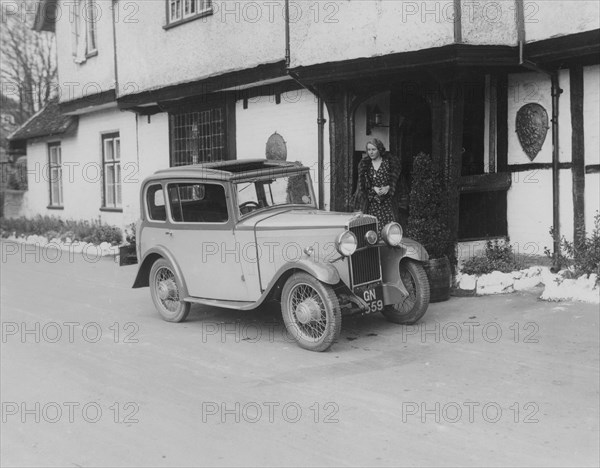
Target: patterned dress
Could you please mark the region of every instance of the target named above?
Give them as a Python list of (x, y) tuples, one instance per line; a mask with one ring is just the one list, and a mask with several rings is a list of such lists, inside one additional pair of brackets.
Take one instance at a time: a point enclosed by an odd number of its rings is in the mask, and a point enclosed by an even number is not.
[[(386, 158), (381, 161), (378, 171), (373, 167), (372, 163), (368, 164), (369, 168), (367, 173), (368, 187), (371, 187), (368, 193), (368, 206), (366, 213), (377, 217), (380, 230), (390, 222), (395, 221), (395, 217), (392, 202), (392, 188), (395, 183), (392, 176), (389, 160)], [(380, 196), (375, 193), (372, 187), (383, 187), (390, 186), (390, 193)]]

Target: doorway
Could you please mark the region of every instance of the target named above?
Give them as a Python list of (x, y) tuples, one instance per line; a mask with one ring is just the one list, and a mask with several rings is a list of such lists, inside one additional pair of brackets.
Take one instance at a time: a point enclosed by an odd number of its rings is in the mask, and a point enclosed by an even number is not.
[(396, 190), (400, 193), (400, 202), (397, 208), (400, 223), (405, 229), (408, 221), (408, 203), (411, 186), (411, 177), (414, 157), (421, 152), (431, 155), (432, 145), (432, 123), (430, 106), (424, 98), (419, 86), (412, 82), (402, 84), (390, 92), (390, 152), (395, 156), (400, 158), (402, 170)]

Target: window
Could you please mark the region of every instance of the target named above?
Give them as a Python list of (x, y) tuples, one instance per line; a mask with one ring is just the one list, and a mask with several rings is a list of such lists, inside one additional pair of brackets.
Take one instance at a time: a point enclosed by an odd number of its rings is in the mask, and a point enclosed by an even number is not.
[(62, 175), (62, 162), (61, 147), (60, 143), (49, 143), (48, 148), (49, 168), (48, 173), (50, 200), (49, 207), (57, 207), (62, 208), (63, 204)]
[(146, 197), (148, 209), (148, 215), (151, 220), (160, 221), (166, 221), (166, 207), (164, 193), (161, 185), (153, 185), (148, 188)]
[(200, 17), (212, 13), (212, 0), (167, 0), (168, 16), (168, 23), (170, 24), (196, 17)]
[(122, 203), (121, 198), (121, 177), (120, 138), (118, 133), (105, 135), (102, 137), (103, 165), (103, 208), (120, 208)]
[(240, 182), (235, 185), (237, 193), (237, 202), (239, 206), (239, 211), (240, 217), (255, 210), (269, 207), (296, 204), (306, 205), (314, 203), (306, 173), (297, 175), (287, 176), (282, 175), (272, 179), (259, 180), (255, 180), (247, 182)]
[(205, 162), (220, 161), (226, 158), (225, 115), (225, 107), (215, 107), (209, 109), (171, 114), (170, 118), (171, 152), (171, 166), (176, 166), (194, 164)]
[(217, 184), (180, 183), (178, 184), (169, 184), (168, 189), (169, 199), (172, 219), (176, 222), (191, 222), (220, 223), (227, 222), (228, 218), (228, 214), (224, 187)]
[(71, 14), (73, 55), (75, 63), (83, 63), (91, 56), (97, 54), (97, 27), (96, 23), (101, 14), (100, 9), (94, 0), (77, 0)]

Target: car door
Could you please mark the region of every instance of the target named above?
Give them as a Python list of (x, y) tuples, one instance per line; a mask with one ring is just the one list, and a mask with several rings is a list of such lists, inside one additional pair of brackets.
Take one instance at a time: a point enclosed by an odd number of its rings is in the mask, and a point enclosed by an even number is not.
[(240, 301), (248, 300), (248, 293), (241, 266), (240, 250), (233, 233), (234, 220), (228, 210), (227, 197), (227, 186), (218, 182), (182, 181), (170, 182), (166, 184), (169, 212), (169, 229), (165, 236), (168, 247), (175, 257), (181, 269), (190, 295), (194, 297), (219, 300)]

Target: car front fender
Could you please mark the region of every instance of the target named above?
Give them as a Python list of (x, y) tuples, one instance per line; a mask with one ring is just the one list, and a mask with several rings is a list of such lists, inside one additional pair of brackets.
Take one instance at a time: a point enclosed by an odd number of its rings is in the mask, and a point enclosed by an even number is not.
[(400, 255), (399, 260), (405, 257), (407, 257), (420, 262), (426, 262), (430, 259), (427, 251), (421, 244), (414, 240), (406, 238), (404, 238), (399, 246), (392, 250), (397, 250)]
[(142, 262), (141, 262), (132, 288), (149, 287), (149, 276), (152, 265), (156, 260), (162, 257), (168, 260), (171, 264), (181, 284), (181, 289), (180, 294), (182, 298), (188, 296), (188, 290), (180, 267), (171, 253), (165, 246), (157, 245), (146, 252)]
[(383, 285), (384, 301), (384, 305), (394, 304), (399, 302), (404, 298), (408, 296), (408, 292), (400, 277), (399, 266), (403, 258), (409, 258), (421, 262), (426, 262), (429, 258), (428, 253), (422, 245), (411, 239), (403, 239), (401, 244), (396, 247), (385, 246), (381, 247), (381, 261)]
[(296, 270), (300, 270), (310, 274), (323, 283), (331, 285), (335, 285), (339, 283), (341, 279), (338, 271), (332, 264), (316, 262), (310, 258), (302, 258), (296, 261), (286, 263), (278, 270), (269, 283), (264, 292), (267, 293), (283, 278), (287, 278), (290, 272)]

